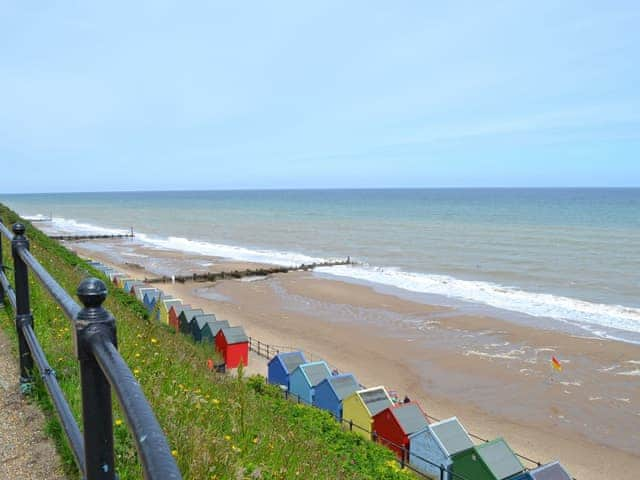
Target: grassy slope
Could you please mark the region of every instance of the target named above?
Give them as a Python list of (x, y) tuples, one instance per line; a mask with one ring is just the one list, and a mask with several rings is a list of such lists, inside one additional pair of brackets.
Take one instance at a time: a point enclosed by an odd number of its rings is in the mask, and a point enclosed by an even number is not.
[[(407, 472), (398, 470), (392, 454), (384, 448), (364, 440), (358, 435), (343, 431), (328, 413), (285, 401), (276, 389), (264, 383), (264, 378), (238, 379), (210, 372), (204, 367), (210, 352), (161, 326), (147, 321), (144, 308), (135, 299), (111, 287), (106, 306), (117, 319), (119, 349), (140, 383), (166, 434), (185, 478), (195, 479), (278, 478), (331, 479), (399, 479), (414, 478)], [(45, 291), (31, 279), (32, 303), (36, 332), (74, 412), (79, 420), (81, 411), (77, 362), (74, 355), (71, 325)], [(26, 223), (33, 254), (70, 293), (87, 273), (98, 276), (85, 262)], [(115, 411), (117, 468), (121, 479), (142, 478), (136, 453), (119, 411)], [(43, 388), (39, 385), (35, 397), (50, 414), (49, 432), (56, 439), (71, 477), (77, 477), (71, 456)], [(0, 326), (15, 337), (10, 310), (0, 312)], [(0, 204), (0, 217), (6, 225), (11, 225), (18, 217)], [(5, 263), (10, 264), (8, 243), (4, 240)]]

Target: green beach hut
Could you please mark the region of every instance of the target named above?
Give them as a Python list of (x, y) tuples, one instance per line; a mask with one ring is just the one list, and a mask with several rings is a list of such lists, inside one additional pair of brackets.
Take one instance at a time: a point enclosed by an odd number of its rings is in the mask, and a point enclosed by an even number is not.
[(502, 438), (476, 446), (455, 454), (451, 455), (452, 463), (451, 470), (454, 474), (458, 474), (464, 478), (476, 480), (506, 480), (524, 471), (524, 467), (508, 445)]
[(206, 336), (212, 337), (209, 325), (210, 322), (215, 322), (216, 318), (214, 314), (203, 314), (201, 315), (196, 315), (190, 325), (191, 327), (191, 334), (195, 342), (201, 342), (203, 338), (203, 334), (206, 330)]
[(227, 320), (217, 320), (212, 322), (208, 322), (207, 327), (211, 334), (211, 339), (205, 329), (203, 329), (202, 340), (209, 342), (215, 342), (215, 338), (219, 331), (225, 328), (229, 328), (231, 326)]
[(179, 316), (179, 331), (184, 334), (191, 335), (191, 323), (194, 317), (205, 313), (202, 309), (183, 309)]

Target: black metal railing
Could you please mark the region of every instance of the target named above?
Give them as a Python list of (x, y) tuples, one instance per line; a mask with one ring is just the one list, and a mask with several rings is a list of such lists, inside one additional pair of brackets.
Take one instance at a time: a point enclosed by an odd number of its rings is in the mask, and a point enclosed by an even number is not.
[[(36, 367), (50, 396), (82, 477), (88, 480), (115, 480), (117, 476), (114, 462), (113, 423), (111, 395), (112, 387), (123, 410), (127, 425), (132, 432), (145, 478), (151, 480), (182, 478), (162, 430), (137, 381), (117, 350), (115, 318), (102, 306), (107, 294), (107, 288), (101, 280), (94, 278), (83, 279), (76, 292), (83, 306), (77, 304), (30, 252), (24, 225), (17, 223), (13, 225), (13, 234), (0, 221), (0, 303), (7, 297), (13, 308), (18, 339), (21, 390), (25, 393), (32, 389), (34, 369)], [(83, 428), (81, 432), (35, 333), (33, 316), (30, 308), (29, 269), (61, 308), (75, 329), (75, 348), (80, 367)], [(11, 242), (15, 289), (11, 284), (5, 273), (8, 268), (2, 265), (2, 235)]]

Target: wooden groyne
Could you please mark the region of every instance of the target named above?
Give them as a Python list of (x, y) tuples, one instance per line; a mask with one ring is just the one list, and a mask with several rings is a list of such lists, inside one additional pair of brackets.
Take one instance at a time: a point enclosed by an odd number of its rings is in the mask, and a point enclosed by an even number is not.
[(144, 279), (144, 283), (170, 283), (174, 282), (183, 283), (190, 281), (197, 282), (214, 282), (218, 280), (229, 279), (238, 279), (246, 277), (257, 277), (280, 273), (287, 273), (293, 271), (307, 271), (319, 267), (326, 267), (346, 265), (351, 265), (355, 263), (349, 257), (344, 260), (307, 264), (291, 267), (273, 267), (250, 269), (217, 272), (195, 273), (190, 275), (172, 276), (166, 276)]
[(132, 228), (130, 232), (125, 234), (108, 234), (100, 235), (96, 234), (82, 235), (49, 235), (49, 238), (56, 240), (74, 241), (83, 240), (107, 239), (126, 238), (134, 238), (135, 236)]

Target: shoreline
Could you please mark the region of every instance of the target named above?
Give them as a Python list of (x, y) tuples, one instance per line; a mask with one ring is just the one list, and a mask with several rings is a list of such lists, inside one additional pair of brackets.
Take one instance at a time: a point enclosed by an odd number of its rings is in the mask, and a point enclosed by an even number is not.
[[(379, 292), (367, 286), (323, 278), (311, 273), (295, 272), (253, 281), (222, 280), (214, 283), (158, 284), (158, 288), (243, 327), (250, 336), (270, 344), (295, 346), (324, 359), (344, 372), (353, 372), (363, 385), (383, 385), (420, 402), (429, 415), (440, 419), (456, 415), (469, 430), (486, 438), (503, 436), (518, 453), (544, 462), (559, 459), (578, 480), (607, 477), (624, 465), (627, 472), (640, 465), (640, 456), (635, 447), (640, 441), (639, 379), (623, 372), (633, 372), (634, 362), (640, 360), (640, 347), (608, 340), (584, 338), (515, 324), (496, 318), (461, 313), (450, 307), (431, 306)], [(188, 269), (199, 263), (211, 263), (207, 267), (235, 269), (249, 265), (244, 262), (225, 262), (218, 258), (136, 247), (133, 255), (146, 255), (147, 265), (139, 269), (127, 268), (121, 254), (102, 243), (93, 251), (88, 244), (67, 245), (83, 256), (97, 259), (138, 277), (170, 266)], [(560, 356), (566, 370), (554, 377), (545, 358), (552, 352)], [(618, 472), (616, 478), (626, 478), (626, 472)]]

